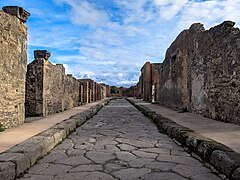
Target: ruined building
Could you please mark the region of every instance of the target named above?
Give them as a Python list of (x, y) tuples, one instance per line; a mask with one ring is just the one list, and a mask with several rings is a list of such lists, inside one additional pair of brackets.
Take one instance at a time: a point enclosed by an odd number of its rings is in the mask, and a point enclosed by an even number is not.
[[(168, 49), (164, 60), (158, 69), (160, 73), (159, 80), (158, 78), (159, 85), (157, 88), (157, 99), (158, 103), (180, 110), (188, 111), (200, 114), (207, 117), (222, 121), (240, 124), (240, 31), (238, 28), (234, 28), (234, 22), (226, 21), (221, 24), (207, 30), (205, 30), (202, 24), (198, 23), (194, 24), (187, 30), (182, 31)], [(138, 92), (143, 99), (149, 100), (149, 98), (145, 98), (146, 93), (144, 87), (148, 87), (148, 82), (144, 81), (144, 77), (141, 77), (137, 86), (138, 88)]]
[[(34, 53), (34, 61), (27, 65), (26, 88), (26, 100), (25, 104), (26, 110), (26, 116), (45, 116), (66, 110), (76, 106), (92, 102), (103, 99), (107, 97), (106, 90), (106, 85), (98, 85), (102, 88), (96, 90), (95, 86), (99, 84), (90, 79), (77, 79), (69, 74), (65, 75), (65, 69), (62, 64), (53, 65), (49, 60), (51, 53), (46, 50), (35, 50)], [(98, 93), (102, 95), (98, 99), (96, 98)]]
[[(24, 123), (25, 116), (45, 116), (66, 110), (79, 105), (100, 100), (108, 96), (107, 91), (107, 85), (101, 85), (88, 78), (87, 83), (83, 80), (78, 80), (70, 74), (65, 75), (65, 69), (62, 64), (52, 64), (49, 60), (51, 53), (46, 50), (38, 50), (34, 51), (34, 59), (31, 63), (27, 65), (27, 28), (25, 24), (30, 14), (21, 7), (13, 6), (8, 6), (3, 8), (3, 11), (0, 11), (0, 45), (1, 43), (0, 55), (0, 126), (7, 128), (13, 127), (18, 125)], [(97, 86), (101, 87), (97, 90)]]
[(24, 101), (25, 103), (25, 83), (27, 67), (27, 26), (24, 24), (30, 14), (22, 8), (15, 6), (8, 6), (3, 8), (3, 11), (0, 11), (0, 42), (1, 46), (0, 51), (0, 111), (0, 124), (6, 128), (13, 127), (18, 125), (24, 122), (25, 114)]

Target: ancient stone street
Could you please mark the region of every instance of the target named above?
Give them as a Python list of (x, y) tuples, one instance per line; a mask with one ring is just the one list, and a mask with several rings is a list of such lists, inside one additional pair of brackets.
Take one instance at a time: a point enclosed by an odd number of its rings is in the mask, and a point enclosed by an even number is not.
[(70, 135), (49, 154), (38, 161), (36, 165), (30, 168), (29, 170), (21, 179), (53, 180), (82, 179), (148, 179), (152, 180), (157, 179), (176, 180), (187, 179), (201, 180), (208, 179), (214, 180), (219, 178), (200, 162), (188, 154), (179, 146), (173, 142), (170, 138), (163, 134), (159, 133), (154, 124), (133, 106), (127, 101), (123, 99), (112, 100), (108, 105), (104, 107), (92, 118)]

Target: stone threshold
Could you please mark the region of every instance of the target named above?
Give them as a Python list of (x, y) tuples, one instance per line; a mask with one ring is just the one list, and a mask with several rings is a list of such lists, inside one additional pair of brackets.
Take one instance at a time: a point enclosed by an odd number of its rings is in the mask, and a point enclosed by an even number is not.
[(147, 117), (153, 121), (161, 133), (163, 133), (167, 135), (191, 153), (198, 156), (203, 163), (208, 163), (214, 167), (218, 171), (224, 174), (227, 178), (235, 180), (240, 180), (240, 154), (236, 152), (230, 148), (216, 141), (209, 138), (203, 136), (188, 128), (178, 124), (170, 119), (161, 115), (150, 109), (146, 106), (137, 104), (133, 99), (126, 99), (132, 104), (139, 110)]
[(86, 110), (79, 113), (57, 124), (42, 132), (11, 148), (7, 150), (0, 154), (0, 180), (11, 180), (16, 178), (20, 176), (28, 169), (35, 164), (37, 160), (41, 158), (49, 152), (56, 146), (60, 143), (71, 133), (78, 127), (85, 123), (89, 119), (95, 115), (100, 109), (111, 101), (111, 98), (107, 98), (109, 99), (102, 100), (95, 105)]

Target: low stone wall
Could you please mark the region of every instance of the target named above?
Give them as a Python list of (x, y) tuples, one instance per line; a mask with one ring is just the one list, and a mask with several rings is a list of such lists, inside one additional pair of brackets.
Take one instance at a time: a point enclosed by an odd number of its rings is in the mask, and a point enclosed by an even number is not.
[(10, 180), (14, 179), (22, 174), (29, 168), (36, 163), (37, 160), (41, 158), (54, 148), (57, 145), (63, 141), (71, 132), (75, 131), (75, 129), (83, 124), (95, 114), (105, 105), (111, 100), (110, 99), (103, 100), (96, 105), (92, 107), (88, 110), (80, 113), (68, 119), (37, 135), (27, 140), (0, 154), (0, 179), (6, 180)]
[(231, 149), (220, 143), (208, 138), (206, 138), (186, 127), (180, 125), (169, 119), (158, 114), (154, 111), (149, 110), (147, 107), (140, 105), (135, 104), (133, 100), (132, 102), (129, 98), (128, 101), (141, 111), (144, 115), (151, 119), (156, 125), (158, 127), (159, 131), (167, 135), (179, 143), (184, 147), (187, 148), (190, 153), (193, 153), (200, 157), (202, 161), (206, 163), (210, 163), (213, 167), (230, 179), (236, 180), (240, 180), (240, 155)]
[(21, 8), (17, 7), (4, 7), (2, 12), (0, 9), (0, 73), (0, 126), (7, 128), (13, 127), (23, 123), (25, 118), (25, 110), (24, 106), (25, 98), (25, 84), (27, 65), (27, 27), (24, 23), (27, 19), (30, 14)]

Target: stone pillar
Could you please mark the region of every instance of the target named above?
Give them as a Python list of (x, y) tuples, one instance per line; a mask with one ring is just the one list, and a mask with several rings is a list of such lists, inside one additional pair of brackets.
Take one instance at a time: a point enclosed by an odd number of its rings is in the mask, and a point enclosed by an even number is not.
[(44, 103), (44, 75), (45, 61), (47, 61), (51, 54), (52, 53), (45, 51), (47, 50), (35, 50), (34, 53), (34, 61), (33, 61), (27, 65), (26, 84), (26, 97), (25, 101), (26, 115), (27, 117), (32, 116), (42, 116), (46, 115), (44, 109), (45, 104)]
[(3, 7), (3, 11), (0, 11), (0, 75), (0, 125), (6, 128), (13, 127), (23, 123), (25, 118), (25, 109), (24, 105), (25, 99), (25, 86), (27, 66), (27, 27), (24, 23), (27, 19), (30, 14), (21, 7), (13, 6), (7, 6)]
[(94, 91), (95, 89), (94, 94), (94, 101), (95, 101), (99, 100), (97, 98), (97, 90), (98, 92), (97, 87), (97, 82), (94, 82)]
[(81, 81), (83, 82), (83, 101), (84, 103), (88, 103), (89, 101), (89, 82), (86, 80)]

